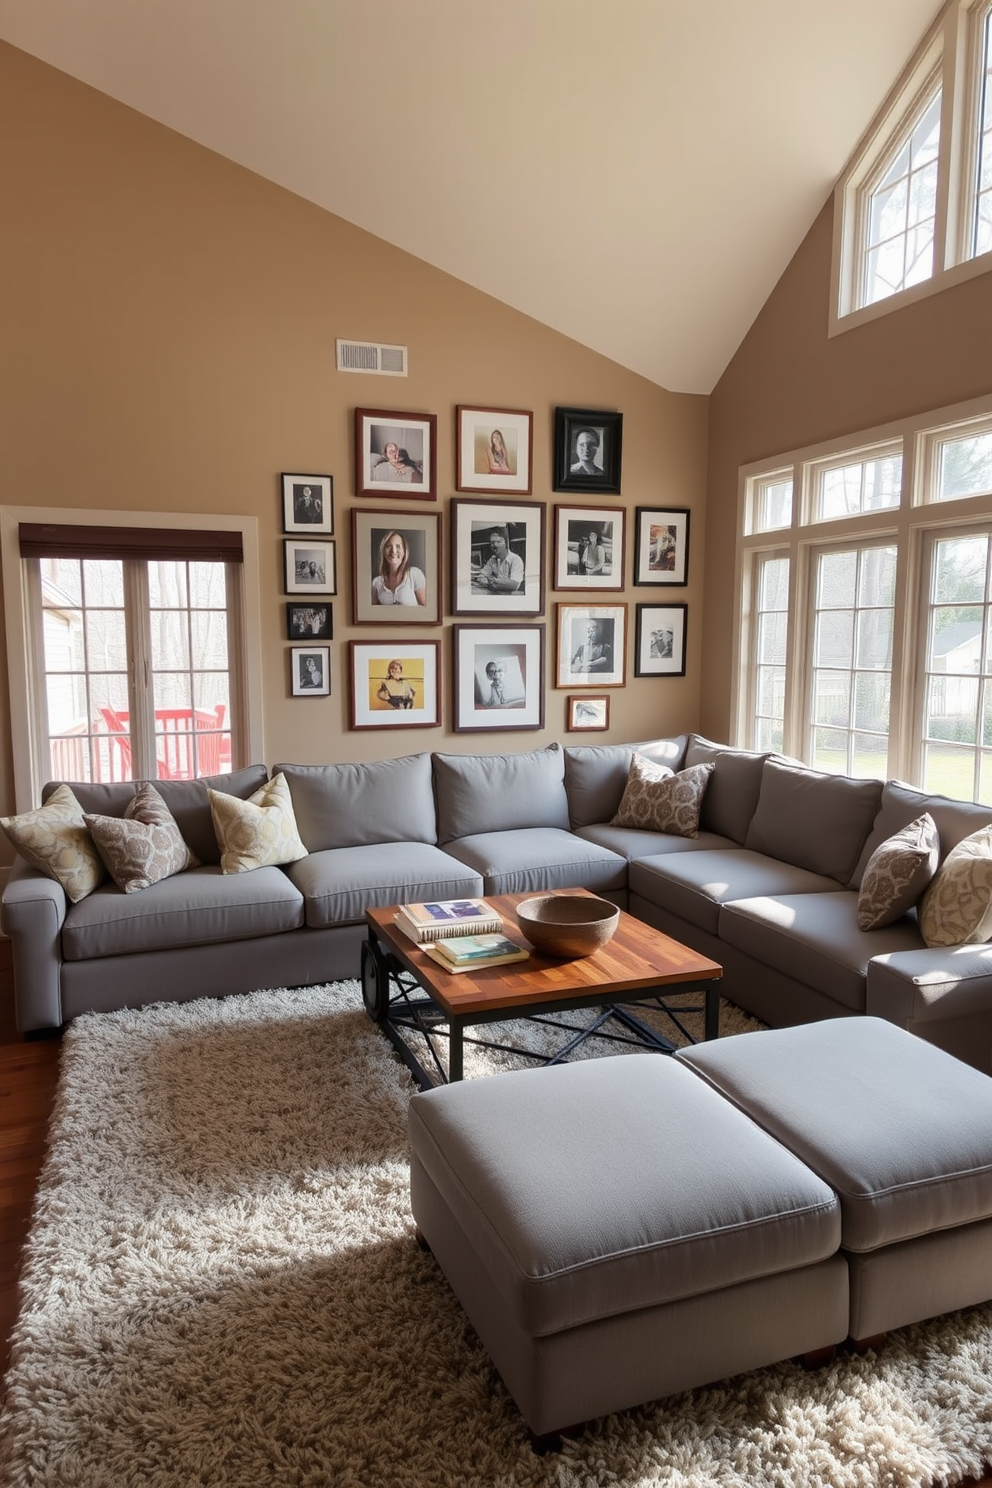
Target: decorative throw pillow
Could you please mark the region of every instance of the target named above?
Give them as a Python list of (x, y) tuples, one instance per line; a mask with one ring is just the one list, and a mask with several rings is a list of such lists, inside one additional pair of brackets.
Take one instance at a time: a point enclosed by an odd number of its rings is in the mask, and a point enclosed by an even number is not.
[(115, 882), (126, 893), (136, 892), (186, 869), (199, 866), (199, 862), (184, 841), (177, 823), (157, 789), (149, 782), (143, 782), (128, 805), (122, 818), (88, 813), (84, 818), (101, 857)]
[(868, 861), (859, 891), (857, 917), (859, 929), (869, 931), (892, 924), (912, 907), (931, 881), (939, 860), (939, 836), (936, 824), (928, 812), (923, 814), (879, 845)]
[(992, 935), (992, 826), (985, 826), (967, 837), (953, 849), (935, 875), (920, 904), (919, 913), (920, 930), (927, 947), (943, 947), (982, 943)]
[(0, 818), (0, 825), (15, 848), (33, 867), (60, 883), (71, 902), (77, 903), (100, 885), (106, 877), (105, 868), (88, 830), (81, 805), (68, 785), (60, 784), (41, 808), (17, 816)]
[(215, 831), (221, 852), (220, 862), (223, 874), (246, 872), (267, 865), (279, 865), (296, 861), (308, 855), (298, 831), (289, 786), (281, 771), (246, 800), (207, 788)]
[(697, 764), (674, 774), (668, 767), (654, 764), (636, 753), (631, 758), (627, 784), (618, 809), (610, 825), (641, 828), (687, 837), (698, 837), (699, 816), (707, 785), (715, 767), (712, 762)]

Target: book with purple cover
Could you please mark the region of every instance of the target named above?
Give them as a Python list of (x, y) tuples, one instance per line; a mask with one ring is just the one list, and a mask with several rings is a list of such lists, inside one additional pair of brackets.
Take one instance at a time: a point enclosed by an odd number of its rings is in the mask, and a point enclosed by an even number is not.
[(502, 929), (502, 917), (483, 899), (463, 898), (450, 900), (416, 903), (400, 906), (394, 918), (395, 925), (417, 943), (427, 943), (443, 938), (479, 933), (496, 933)]

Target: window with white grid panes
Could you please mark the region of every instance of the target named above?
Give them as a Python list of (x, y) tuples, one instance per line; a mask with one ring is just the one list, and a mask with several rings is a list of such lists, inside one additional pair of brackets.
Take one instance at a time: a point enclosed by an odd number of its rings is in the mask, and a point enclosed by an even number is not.
[(792, 472), (778, 474), (756, 481), (751, 491), (750, 510), (750, 531), (755, 532), (766, 532), (784, 529), (791, 525), (793, 512), (793, 481)]
[(768, 554), (757, 556), (754, 566), (753, 587), (755, 597), (753, 614), (754, 634), (753, 686), (754, 690), (753, 726), (750, 747), (760, 750), (781, 752), (784, 747), (785, 693), (788, 631), (790, 560), (787, 555)]
[(964, 498), (992, 494), (992, 423), (983, 427), (976, 425), (970, 433), (936, 437), (931, 440), (935, 450), (934, 477), (926, 492), (927, 499), (933, 502), (948, 502)]
[(902, 447), (894, 447), (865, 458), (849, 459), (827, 463), (815, 467), (814, 480), (813, 521), (831, 521), (850, 516), (893, 508), (899, 506), (902, 477)]
[(929, 542), (929, 598), (925, 639), (922, 780), (926, 790), (992, 804), (992, 673), (990, 635), (992, 620), (992, 528), (951, 535), (934, 535)]
[(992, 9), (988, 9), (981, 19), (977, 65), (978, 77), (976, 92), (977, 97), (976, 182), (971, 249), (972, 257), (992, 251)]
[(874, 303), (929, 278), (933, 271), (938, 159), (941, 116), (941, 90), (939, 86), (927, 97), (920, 115), (887, 160), (878, 180), (866, 190), (864, 209), (865, 232), (863, 304)]

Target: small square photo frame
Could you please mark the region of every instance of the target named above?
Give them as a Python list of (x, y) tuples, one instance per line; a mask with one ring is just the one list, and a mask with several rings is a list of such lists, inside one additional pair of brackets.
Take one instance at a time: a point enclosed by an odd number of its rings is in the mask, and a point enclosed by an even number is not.
[(576, 589), (623, 590), (625, 511), (621, 508), (589, 508), (555, 505), (555, 552), (554, 585), (555, 590)]
[(333, 478), (329, 475), (307, 475), (285, 473), (281, 474), (283, 513), (283, 533), (290, 533), (332, 534), (333, 530)]
[(684, 676), (686, 671), (687, 604), (657, 605), (642, 603), (636, 607), (635, 676)]
[(518, 626), (488, 625), (456, 625), (452, 628), (455, 701), (454, 729), (458, 732), (528, 729), (542, 729), (544, 724), (544, 624)]
[(333, 595), (337, 592), (336, 579), (335, 542), (324, 541), (296, 538), (285, 538), (284, 544), (285, 594), (325, 593)]
[(567, 698), (566, 727), (567, 732), (590, 731), (606, 731), (609, 727), (610, 697), (607, 693), (602, 695), (589, 695), (571, 696)]
[(307, 603), (288, 602), (286, 606), (288, 639), (292, 641), (311, 641), (328, 640), (332, 638), (332, 606), (328, 603), (313, 602)]
[(690, 510), (685, 508), (659, 508), (638, 506), (635, 510), (635, 536), (634, 585), (659, 586), (666, 585), (683, 586), (687, 583), (689, 544)]
[(617, 412), (558, 407), (555, 411), (554, 448), (554, 490), (559, 491), (582, 491), (606, 494), (621, 494), (622, 413)]
[(291, 695), (295, 697), (318, 697), (330, 695), (331, 688), (330, 665), (330, 646), (290, 646), (291, 684)]
[(544, 609), (544, 541), (545, 503), (488, 501), (466, 498), (452, 498), (451, 503), (451, 607), (454, 614), (486, 613), (524, 615), (539, 615)]
[(533, 415), (530, 411), (472, 407), (458, 405), (456, 409), (456, 490), (466, 492), (531, 494), (532, 486)]
[(436, 415), (355, 408), (355, 489), (358, 496), (383, 496), (434, 500), (436, 495)]
[(557, 608), (557, 686), (561, 688), (623, 686), (625, 682), (625, 659), (627, 604), (601, 605), (558, 603)]
[(415, 642), (401, 637), (387, 642), (349, 641), (351, 729), (433, 727), (440, 725), (441, 689), (438, 641)]
[(441, 513), (428, 511), (408, 512), (376, 508), (352, 508), (353, 619), (355, 624), (425, 625), (440, 624), (442, 613), (440, 542)]

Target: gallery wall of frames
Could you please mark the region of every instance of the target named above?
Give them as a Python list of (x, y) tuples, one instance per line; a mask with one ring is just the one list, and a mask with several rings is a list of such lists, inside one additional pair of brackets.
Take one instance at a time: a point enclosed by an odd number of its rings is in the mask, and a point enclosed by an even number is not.
[[(534, 500), (534, 413), (523, 409), (456, 406), (453, 421), (457, 494), (438, 502), (438, 414), (403, 410), (355, 408), (349, 520), (335, 525), (335, 477), (328, 473), (282, 472), (280, 491), (289, 696), (302, 699), (329, 698), (336, 688), (346, 688), (350, 729), (433, 728), (447, 722), (457, 732), (542, 729), (550, 694), (561, 691), (568, 732), (608, 731), (611, 689), (624, 688), (628, 679), (685, 676), (688, 605), (660, 593), (632, 605), (615, 597), (629, 584), (663, 592), (688, 584), (690, 511), (683, 507), (622, 505), (622, 412), (560, 407), (553, 411), (553, 465), (549, 484), (563, 501)], [(341, 562), (351, 569), (351, 626), (370, 628), (370, 638), (350, 639), (332, 664), (333, 616)], [(448, 616), (448, 636), (435, 634)]]

